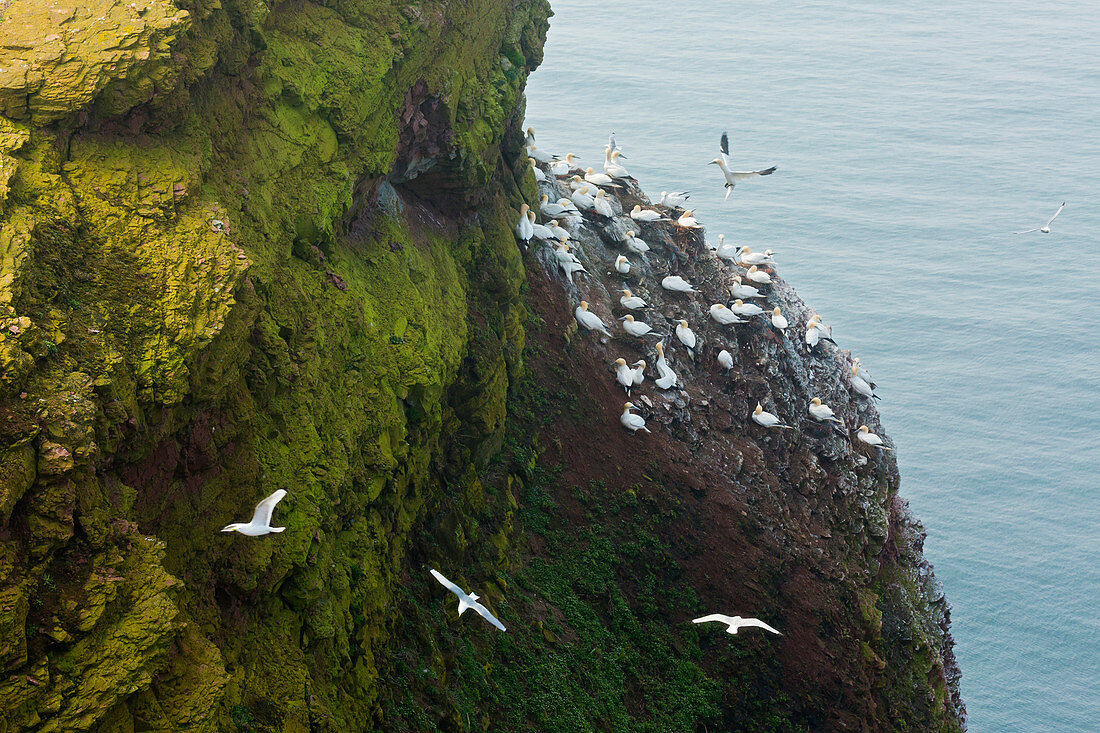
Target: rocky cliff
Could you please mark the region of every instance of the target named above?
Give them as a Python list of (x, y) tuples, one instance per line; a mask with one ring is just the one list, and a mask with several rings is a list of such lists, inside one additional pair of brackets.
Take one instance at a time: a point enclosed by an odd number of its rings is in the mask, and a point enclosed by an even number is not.
[[(96, 0), (84, 3), (8, 0), (0, 12), (0, 731), (613, 730), (957, 729), (962, 719), (944, 601), (920, 552), (921, 531), (899, 499), (895, 464), (829, 435), (762, 436), (745, 420), (747, 402), (768, 398), (793, 414), (811, 390), (830, 390), (845, 356), (809, 357), (757, 329), (730, 335), (739, 366), (718, 376), (705, 350), (694, 364), (673, 353), (688, 389), (650, 397), (652, 436), (626, 435), (607, 361), (638, 348), (577, 335), (570, 316), (576, 286), (560, 279), (542, 247), (521, 254), (510, 231), (519, 203), (537, 196), (520, 135), (523, 82), (540, 61), (549, 8), (542, 0), (398, 3), (375, 0)], [(650, 275), (671, 266), (717, 289), (725, 272), (699, 246), (659, 230)], [(764, 611), (788, 632), (781, 640), (706, 633), (688, 622), (694, 611)], [(615, 249), (616, 223), (594, 225), (581, 235), (593, 278), (580, 286), (602, 313), (617, 301), (603, 258)], [(430, 564), (478, 591), (510, 627), (506, 635), (461, 616), (425, 572)], [(290, 492), (276, 510), (283, 534), (253, 539), (217, 531), (279, 487)], [(844, 403), (845, 417), (874, 419), (861, 405)], [(796, 297), (780, 285), (776, 298), (797, 311)], [(698, 313), (668, 302), (667, 314)]]

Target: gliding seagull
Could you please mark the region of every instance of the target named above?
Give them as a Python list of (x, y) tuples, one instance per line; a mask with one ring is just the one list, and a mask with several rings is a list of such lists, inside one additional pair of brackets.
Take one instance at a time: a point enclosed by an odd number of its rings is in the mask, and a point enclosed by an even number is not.
[(271, 527), (271, 520), (272, 514), (275, 507), (288, 492), (283, 489), (279, 489), (269, 496), (263, 499), (256, 505), (252, 519), (247, 523), (236, 523), (230, 524), (223, 528), (221, 532), (230, 532), (234, 531), (247, 536), (262, 536), (271, 533), (282, 533), (286, 527)]
[(745, 627), (758, 627), (776, 634), (783, 635), (779, 631), (759, 620), (754, 618), (746, 618), (738, 616), (727, 616), (719, 614), (712, 614), (710, 615), (694, 619), (692, 623), (720, 622), (728, 625), (727, 633), (736, 635), (739, 629)]
[(1043, 233), (1050, 233), (1050, 225), (1057, 217), (1065, 207), (1065, 202), (1062, 202), (1059, 208), (1051, 218), (1041, 227), (1023, 231), (1014, 232), (1014, 234), (1025, 234), (1035, 232), (1037, 231)]
[(446, 588), (459, 598), (458, 611), (459, 616), (468, 609), (472, 609), (501, 631), (506, 631), (505, 626), (478, 601), (479, 597), (477, 594), (467, 594), (458, 586), (450, 581), (435, 569), (430, 569), (431, 574)]

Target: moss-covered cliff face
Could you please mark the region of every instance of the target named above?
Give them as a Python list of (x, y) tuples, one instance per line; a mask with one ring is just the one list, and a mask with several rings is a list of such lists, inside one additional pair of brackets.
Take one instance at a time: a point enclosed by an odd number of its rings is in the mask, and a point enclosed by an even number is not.
[[(619, 397), (586, 382), (606, 355), (570, 339), (567, 297), (533, 249), (523, 260), (510, 231), (519, 203), (536, 195), (519, 136), (524, 80), (540, 61), (549, 8), (543, 0), (395, 3), (384, 0), (99, 0), (71, 5), (43, 0), (0, 2), (0, 731), (712, 730), (857, 729), (956, 727), (959, 705), (942, 598), (929, 602), (918, 528), (903, 514), (893, 465), (790, 472), (791, 453), (739, 444), (741, 481), (765, 498), (725, 500), (727, 465), (689, 459), (709, 444), (686, 409), (673, 414), (644, 458), (618, 468), (605, 457), (631, 450), (605, 403)], [(701, 636), (684, 614), (729, 601), (773, 611), (792, 630), (781, 648), (764, 639)], [(425, 572), (429, 564), (479, 592), (511, 628), (505, 635), (462, 616)], [(218, 532), (279, 487), (288, 490), (274, 517), (286, 532), (258, 539)], [(816, 492), (852, 478), (860, 491)], [(706, 572), (687, 570), (698, 553), (707, 553)], [(609, 430), (610, 442), (584, 439)]]

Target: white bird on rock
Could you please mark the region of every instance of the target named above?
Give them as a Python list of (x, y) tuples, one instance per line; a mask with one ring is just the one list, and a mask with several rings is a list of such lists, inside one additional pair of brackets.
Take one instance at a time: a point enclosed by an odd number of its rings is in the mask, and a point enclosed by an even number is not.
[(719, 365), (728, 371), (734, 367), (734, 361), (732, 355), (728, 350), (723, 349), (718, 353), (717, 360)]
[(728, 325), (748, 322), (739, 318), (737, 314), (720, 302), (710, 306), (709, 311), (713, 320), (722, 325)]
[(727, 133), (723, 132), (720, 142), (720, 157), (712, 160), (710, 164), (717, 164), (720, 168), (725, 179), (726, 196), (724, 200), (728, 200), (730, 194), (738, 182), (758, 176), (766, 176), (775, 172), (776, 166), (765, 169), (753, 171), (732, 171), (729, 166), (729, 146)]
[(620, 291), (624, 294), (620, 299), (620, 304), (624, 307), (630, 310), (636, 310), (646, 308), (647, 306), (646, 302), (641, 298), (633, 295), (629, 289), (624, 289)]
[(591, 167), (587, 167), (584, 177), (584, 180), (592, 184), (599, 186), (606, 186), (620, 188), (619, 184), (615, 183), (611, 176), (604, 173), (598, 173)]
[(862, 378), (874, 389), (877, 388), (868, 370), (861, 364), (861, 360), (857, 357), (852, 360), (857, 369), (857, 374)]
[(730, 291), (732, 297), (744, 299), (759, 297), (766, 297), (766, 295), (760, 292), (757, 288), (743, 284), (740, 276), (735, 276)]
[(579, 325), (587, 330), (599, 332), (606, 336), (610, 337), (611, 333), (607, 330), (607, 325), (602, 321), (598, 315), (589, 311), (587, 301), (581, 300), (575, 312), (575, 317)]
[(1014, 232), (1014, 234), (1025, 234), (1035, 232), (1037, 231), (1043, 233), (1050, 233), (1050, 227), (1052, 223), (1066, 206), (1065, 202), (1062, 202), (1059, 208), (1051, 218), (1041, 227), (1023, 231)]
[(536, 222), (535, 212), (528, 210), (528, 219), (531, 225), (534, 237), (544, 240), (558, 239), (550, 228), (542, 224)]
[(718, 234), (718, 247), (714, 249), (714, 253), (718, 258), (729, 261), (735, 261), (738, 253), (742, 248), (733, 244), (725, 244), (725, 234)]
[(762, 405), (758, 403), (752, 415), (752, 419), (757, 423), (767, 428), (784, 428), (789, 429), (793, 427), (789, 425), (782, 424), (780, 419), (775, 415), (763, 410)]
[(573, 175), (569, 180), (569, 186), (572, 191), (576, 191), (591, 185), (579, 175)]
[(544, 164), (549, 164), (557, 160), (557, 157), (541, 149), (534, 145), (527, 145), (527, 154), (531, 159)]
[(537, 166), (536, 160), (530, 159), (531, 166), (536, 182), (536, 183), (543, 182), (547, 182), (548, 179), (544, 172)]
[(571, 170), (579, 167), (574, 160), (576, 157), (572, 153), (568, 153), (563, 160), (556, 160), (550, 163), (550, 171), (556, 176), (561, 176), (568, 175)]
[(628, 314), (622, 318), (623, 322), (623, 328), (628, 334), (637, 338), (642, 338), (652, 332), (652, 327), (648, 324), (642, 321), (635, 320), (633, 316)]
[(646, 242), (638, 237), (637, 237), (635, 231), (631, 230), (626, 233), (626, 237), (623, 241), (627, 249), (637, 254), (643, 254), (651, 249)]
[(570, 233), (565, 228), (561, 227), (556, 219), (551, 219), (547, 224), (547, 226), (553, 234), (554, 238), (559, 239), (563, 238), (567, 239), (570, 237)]
[(770, 284), (772, 280), (771, 276), (766, 272), (761, 270), (755, 265), (752, 265), (746, 274), (747, 279), (760, 284)]
[(529, 147), (536, 144), (535, 139), (535, 132), (533, 127), (529, 126), (526, 130), (525, 135), (525, 139), (524, 144)]
[(630, 268), (629, 260), (623, 255), (618, 255), (614, 263), (615, 270), (621, 275), (625, 275), (629, 274)]
[[(564, 214), (568, 209), (562, 205), (561, 201), (569, 201), (566, 199), (562, 199), (557, 202), (550, 202), (548, 195), (543, 194), (540, 199), (540, 210), (543, 215), (549, 217), (558, 217)], [(569, 209), (575, 209), (570, 202), (569, 203)]]
[(577, 208), (583, 211), (592, 210), (595, 208), (595, 204), (594, 199), (590, 192), (590, 188), (587, 186), (573, 192), (571, 196), (571, 200)]
[(767, 250), (763, 253), (758, 252), (754, 252), (748, 247), (743, 247), (739, 258), (741, 263), (746, 266), (769, 264), (774, 264), (772, 257), (772, 250)]
[(450, 581), (435, 569), (430, 569), (431, 574), (435, 577), (438, 582), (459, 598), (458, 613), (460, 617), (464, 611), (472, 609), (499, 630), (506, 631), (505, 626), (479, 602), (479, 596), (475, 594), (467, 594), (458, 586)]
[(883, 450), (893, 450), (886, 446), (880, 436), (870, 432), (867, 425), (860, 426), (856, 436), (860, 441)]
[(632, 219), (647, 223), (651, 223), (657, 221), (671, 221), (667, 217), (663, 217), (659, 212), (651, 209), (642, 209), (641, 205), (635, 205), (629, 214)]
[(616, 379), (624, 388), (629, 397), (630, 390), (634, 385), (634, 371), (623, 358), (618, 358), (614, 363), (616, 370)]
[(805, 342), (812, 350), (821, 340), (825, 340), (835, 344), (830, 335), (827, 327), (820, 323), (819, 316), (814, 315), (807, 324), (805, 336)]
[(689, 210), (684, 212), (676, 221), (677, 225), (684, 228), (699, 229), (704, 228), (697, 221), (694, 216), (692, 211)]
[(727, 616), (719, 614), (713, 614), (698, 618), (693, 619), (693, 623), (719, 622), (727, 625), (726, 633), (736, 635), (740, 628), (749, 627), (755, 627), (764, 629), (772, 633), (782, 635), (779, 631), (756, 618), (746, 618), (738, 616)]
[(689, 198), (689, 192), (670, 192), (662, 191), (659, 204), (671, 208), (682, 208)]
[(620, 418), (621, 424), (633, 433), (635, 433), (640, 430), (650, 433), (645, 424), (645, 420), (639, 415), (634, 414), (629, 411), (636, 409), (632, 402), (628, 402), (624, 404), (624, 410)]
[(608, 151), (605, 156), (604, 169), (605, 173), (614, 178), (631, 178), (629, 171), (618, 161), (622, 153), (615, 151)]
[(773, 310), (770, 319), (773, 327), (781, 331), (785, 331), (789, 325), (787, 319), (783, 316), (780, 308), (777, 305)]
[(644, 383), (646, 363), (644, 360), (639, 360), (632, 365), (633, 369), (633, 378), (634, 386), (640, 386)]
[(843, 424), (841, 420), (835, 416), (834, 411), (828, 406), (822, 403), (821, 399), (816, 397), (812, 399), (808, 409), (809, 414), (816, 420), (822, 422), (831, 421), (839, 424)]
[(741, 299), (736, 299), (730, 307), (730, 310), (741, 316), (751, 317), (763, 313), (763, 309), (752, 303), (745, 304)]
[(697, 337), (688, 325), (687, 320), (680, 320), (675, 330), (675, 334), (677, 338), (684, 346), (693, 351), (697, 343)]
[(879, 397), (873, 393), (873, 390), (869, 383), (859, 376), (857, 366), (853, 364), (849, 374), (849, 383), (853, 391), (863, 396), (870, 398), (879, 399)]
[(578, 258), (571, 252), (571, 248), (566, 237), (562, 237), (554, 246), (554, 251), (555, 259), (559, 262), (579, 262)]
[(667, 290), (675, 292), (682, 292), (693, 293), (697, 292), (690, 283), (686, 281), (681, 277), (677, 275), (669, 275), (662, 279), (662, 287)]
[(579, 272), (584, 274), (588, 274), (583, 265), (578, 261), (559, 261), (559, 264), (566, 278), (571, 280), (573, 274)]
[(236, 532), (248, 536), (262, 536), (272, 533), (282, 533), (287, 527), (271, 527), (272, 514), (275, 507), (288, 492), (283, 489), (279, 489), (259, 502), (256, 506), (251, 520), (247, 523), (233, 523), (226, 526), (220, 531), (225, 532)]
[(614, 216), (614, 211), (608, 198), (602, 189), (597, 189), (596, 194), (593, 200), (594, 210), (600, 215), (606, 218), (610, 218)]
[(664, 390), (670, 389), (678, 384), (678, 377), (669, 366), (665, 357), (663, 347), (663, 342), (656, 343), (656, 349), (658, 353), (658, 358), (656, 363), (656, 367), (660, 376), (655, 382), (658, 387)]
[(534, 235), (534, 229), (528, 214), (530, 207), (525, 203), (521, 205), (519, 219), (515, 227), (515, 233), (517, 238), (526, 245)]

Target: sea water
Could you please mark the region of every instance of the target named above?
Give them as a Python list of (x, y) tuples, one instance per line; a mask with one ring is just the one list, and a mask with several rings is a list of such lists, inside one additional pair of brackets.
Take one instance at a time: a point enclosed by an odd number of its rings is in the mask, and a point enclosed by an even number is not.
[[(913, 3), (837, 0), (827, 2), (556, 0), (543, 66), (529, 79), (528, 116), (540, 146), (557, 153), (574, 152), (599, 170), (608, 133), (615, 131), (630, 170), (655, 199), (661, 190), (687, 190), (709, 237), (776, 251), (780, 272), (832, 327), (840, 346), (860, 356), (878, 384), (884, 428), (897, 445), (904, 494), (929, 531), (925, 549), (953, 607), (953, 628), (971, 731), (1100, 731), (1100, 40), (1100, 3), (966, 0)], [(721, 132), (729, 130), (732, 163), (741, 170), (779, 165), (777, 174), (739, 185), (727, 203), (715, 159)], [(1048, 235), (1011, 233), (1043, 225), (1063, 200), (1068, 204)]]

